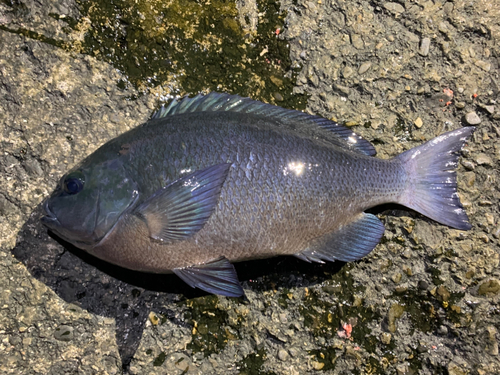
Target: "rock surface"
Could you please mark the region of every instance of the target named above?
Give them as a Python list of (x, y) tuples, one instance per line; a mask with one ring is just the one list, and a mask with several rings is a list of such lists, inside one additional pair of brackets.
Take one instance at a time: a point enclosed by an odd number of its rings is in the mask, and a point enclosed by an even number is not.
[[(172, 276), (139, 275), (104, 264), (53, 240), (39, 223), (40, 205), (65, 171), (101, 144), (147, 119), (160, 98), (168, 97), (179, 76), (155, 88), (129, 84), (127, 74), (118, 70), (100, 53), (89, 53), (84, 47), (89, 30), (123, 30), (128, 23), (112, 22), (102, 29), (88, 17), (81, 3), (70, 0), (0, 2), (0, 130), (2, 134), (0, 162), (0, 374), (121, 374), (123, 361), (131, 374), (303, 374), (318, 371), (330, 374), (370, 373), (389, 374), (409, 373), (500, 374), (498, 353), (499, 301), (499, 209), (500, 131), (497, 112), (482, 109), (498, 102), (498, 60), (495, 54), (500, 40), (500, 4), (486, 0), (445, 2), (327, 1), (283, 1), (280, 8), (287, 11), (286, 26), (273, 24), (273, 38), (255, 58), (275, 67), (287, 57), (297, 75), (293, 93), (279, 87), (295, 73), (262, 81), (257, 70), (250, 73), (257, 100), (264, 84), (276, 101), (307, 94), (307, 111), (343, 122), (375, 144), (379, 157), (389, 158), (447, 130), (457, 128), (468, 113), (481, 113), (481, 124), (463, 152), (458, 174), (459, 192), (474, 229), (466, 232), (451, 229), (394, 206), (376, 212), (387, 228), (383, 241), (369, 256), (354, 264), (308, 265), (294, 259), (277, 259), (237, 265), (249, 301), (197, 295)], [(230, 15), (219, 24), (237, 30), (238, 18), (249, 34), (258, 32), (268, 19), (255, 13), (276, 8), (270, 3), (238, 4), (245, 16)], [(156, 2), (139, 2), (140, 8), (123, 9), (123, 15), (140, 14), (147, 19)], [(289, 47), (289, 56), (273, 55), (273, 40), (285, 40)], [(242, 42), (221, 56), (252, 47)], [(164, 66), (182, 66), (182, 62), (163, 59)], [(117, 37), (115, 50), (124, 47)], [(426, 38), (431, 48), (421, 49)], [(215, 83), (227, 77), (213, 76)], [(215, 37), (205, 43), (220, 43)]]

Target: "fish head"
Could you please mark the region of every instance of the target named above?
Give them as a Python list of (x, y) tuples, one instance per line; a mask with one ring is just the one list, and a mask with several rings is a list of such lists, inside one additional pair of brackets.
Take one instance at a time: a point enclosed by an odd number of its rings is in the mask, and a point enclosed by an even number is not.
[(111, 232), (125, 211), (132, 207), (137, 200), (139, 195), (136, 183), (128, 176), (120, 159), (116, 159), (99, 163), (88, 163), (77, 167), (62, 177), (56, 189), (44, 204), (45, 215), (41, 220), (50, 230), (63, 239), (82, 249), (89, 250), (96, 246), (107, 234)]

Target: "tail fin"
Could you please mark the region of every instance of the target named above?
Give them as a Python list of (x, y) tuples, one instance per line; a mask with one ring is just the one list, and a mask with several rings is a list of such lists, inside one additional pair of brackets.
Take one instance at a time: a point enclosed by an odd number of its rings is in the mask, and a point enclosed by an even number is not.
[(475, 127), (466, 127), (445, 133), (415, 148), (409, 150), (397, 156), (404, 166), (409, 179), (409, 186), (400, 203), (440, 223), (459, 229), (467, 230), (471, 228), (468, 218), (459, 199), (457, 191), (456, 168), (458, 163), (459, 153), (465, 143), (474, 131)]

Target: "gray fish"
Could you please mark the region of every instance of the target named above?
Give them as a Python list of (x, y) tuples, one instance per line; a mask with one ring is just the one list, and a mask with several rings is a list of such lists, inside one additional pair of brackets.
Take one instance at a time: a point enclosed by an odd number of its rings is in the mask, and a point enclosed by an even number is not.
[(293, 255), (308, 262), (341, 261), (349, 262), (362, 258), (375, 248), (384, 233), (384, 224), (374, 215), (363, 211), (386, 202), (401, 204), (445, 225), (464, 230), (471, 228), (458, 196), (455, 170), (461, 149), (475, 128), (467, 127), (448, 132), (389, 160), (375, 159), (375, 149), (370, 143), (347, 128), (327, 119), (231, 95), (212, 93), (173, 102), (153, 115), (149, 121), (106, 143), (63, 177), (57, 188), (44, 205), (46, 215), (41, 219), (49, 229), (65, 240), (101, 259), (130, 269), (154, 273), (174, 273), (191, 286), (224, 296), (239, 296), (244, 293), (231, 262), (285, 255)]

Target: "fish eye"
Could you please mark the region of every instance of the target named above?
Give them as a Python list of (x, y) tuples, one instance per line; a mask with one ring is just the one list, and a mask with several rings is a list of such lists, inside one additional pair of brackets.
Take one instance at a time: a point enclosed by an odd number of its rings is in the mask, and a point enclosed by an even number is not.
[(63, 183), (63, 188), (66, 193), (70, 195), (73, 195), (78, 193), (83, 190), (84, 184), (84, 180), (82, 175), (81, 174), (75, 175), (71, 174), (66, 177)]

